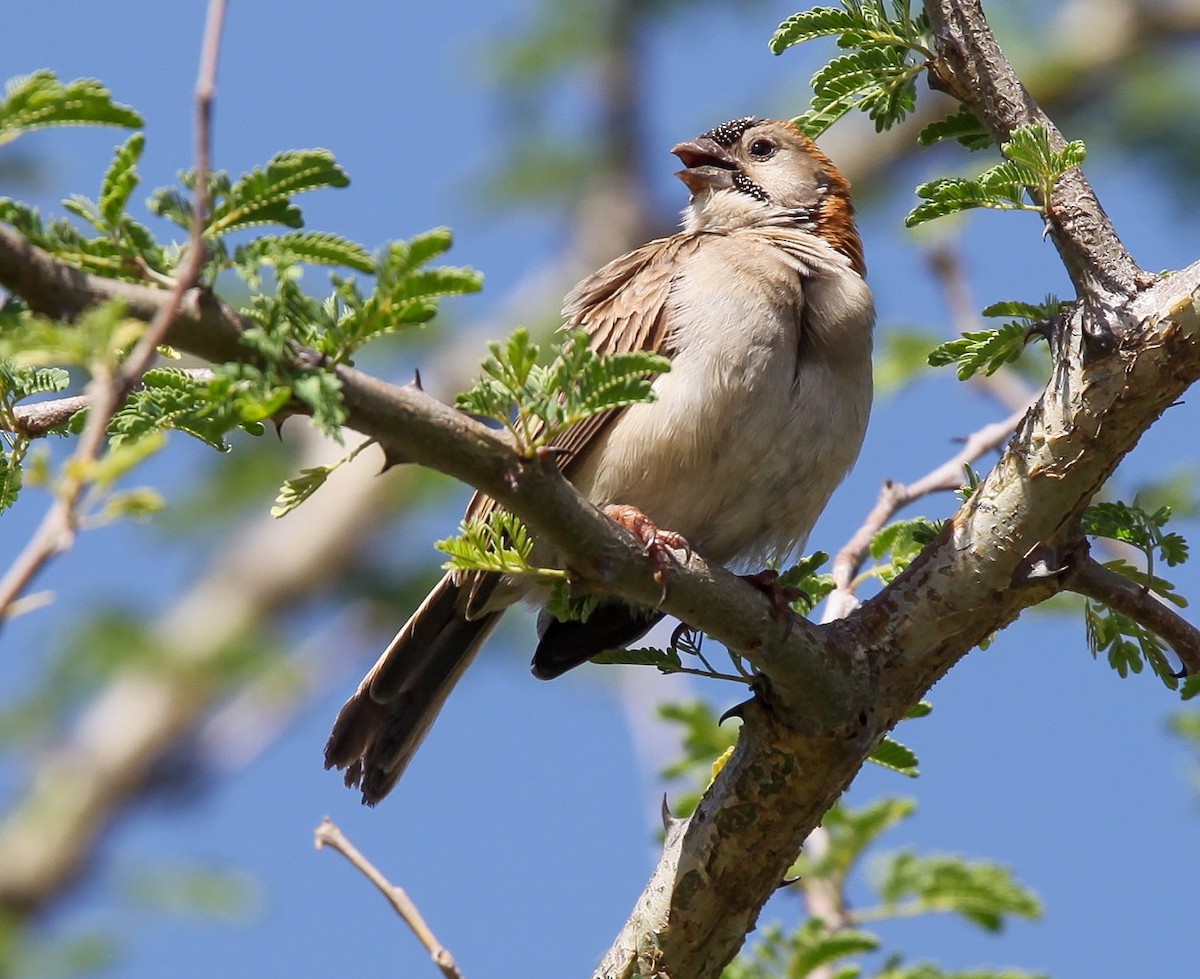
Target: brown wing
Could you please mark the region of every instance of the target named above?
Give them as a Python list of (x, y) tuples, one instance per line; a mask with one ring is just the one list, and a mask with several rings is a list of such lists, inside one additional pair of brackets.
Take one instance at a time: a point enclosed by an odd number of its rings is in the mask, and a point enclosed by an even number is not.
[[(671, 348), (668, 300), (673, 280), (683, 260), (697, 249), (701, 235), (679, 234), (668, 238), (654, 240), (612, 261), (578, 284), (564, 299), (562, 330), (584, 329), (589, 335), (591, 348), (604, 355), (647, 349), (670, 356)], [(554, 445), (564, 451), (562, 470), (568, 475), (600, 432), (618, 416), (620, 408), (586, 419), (568, 429), (555, 439)], [(477, 492), (467, 508), (466, 519), (485, 519), (495, 505), (490, 497)]]

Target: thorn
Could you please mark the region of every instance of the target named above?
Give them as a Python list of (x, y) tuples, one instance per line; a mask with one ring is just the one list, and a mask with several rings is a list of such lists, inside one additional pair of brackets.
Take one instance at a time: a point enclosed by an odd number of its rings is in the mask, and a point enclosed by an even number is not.
[(406, 386), (422, 392), (424, 391), (421, 377), (419, 369), (414, 369), (414, 379)]
[(681, 820), (672, 813), (670, 809), (666, 793), (663, 793), (661, 808), (661, 817), (664, 831), (669, 833), (673, 827), (677, 825)]
[(1027, 584), (1040, 579), (1060, 577), (1071, 569), (1069, 563), (1065, 563), (1056, 550), (1043, 544), (1037, 544), (1024, 557), (1021, 564), (1013, 574), (1013, 585)]
[(549, 445), (543, 445), (536, 448), (534, 455), (540, 462), (551, 461), (557, 465), (562, 460), (568, 459), (575, 454), (574, 450), (564, 447)]
[(384, 460), (383, 465), (379, 471), (378, 475), (381, 475), (395, 466), (411, 463), (411, 459), (400, 453), (385, 447), (381, 445), (384, 455)]
[(756, 699), (752, 698), (741, 702), (727, 709), (718, 719), (718, 724), (720, 725), (730, 718), (735, 718), (745, 720), (744, 709)]
[(790, 878), (784, 878), (776, 887), (777, 890), (785, 888), (795, 884), (802, 880), (802, 876), (798, 875)]

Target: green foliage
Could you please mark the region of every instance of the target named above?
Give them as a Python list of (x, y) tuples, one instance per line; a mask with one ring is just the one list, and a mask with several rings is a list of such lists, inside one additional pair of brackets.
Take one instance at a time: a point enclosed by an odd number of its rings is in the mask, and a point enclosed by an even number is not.
[(908, 747), (889, 737), (885, 737), (881, 743), (871, 754), (868, 759), (876, 764), (911, 778), (919, 777), (918, 759), (915, 753)]
[(363, 246), (341, 236), (325, 232), (307, 231), (296, 231), (279, 235), (264, 235), (237, 247), (231, 259), (233, 267), (249, 286), (256, 289), (262, 286), (261, 268), (265, 266), (272, 268), (276, 275), (286, 275), (298, 265), (319, 265), (350, 268), (371, 274), (375, 269), (375, 262)]
[(947, 971), (928, 963), (922, 963), (914, 965), (905, 965), (893, 961), (883, 970), (874, 979), (1048, 979), (1044, 973), (1032, 973), (1024, 970), (1008, 968), (997, 969), (983, 968)]
[(766, 926), (750, 954), (744, 953), (723, 971), (721, 979), (803, 979), (813, 974), (828, 975), (833, 979), (852, 979), (861, 975), (861, 967), (855, 964), (827, 972), (818, 970), (831, 970), (842, 960), (876, 951), (880, 946), (880, 939), (871, 933), (854, 929), (832, 930), (815, 917), (789, 933), (776, 924)]
[(444, 569), (457, 572), (487, 571), (534, 576), (545, 579), (566, 579), (566, 572), (556, 569), (537, 567), (532, 562), (534, 544), (522, 520), (505, 511), (494, 508), (484, 520), (475, 519), (462, 521), (458, 536), (437, 541), (434, 546), (451, 557), (442, 565)]
[(0, 436), (0, 513), (16, 502), (23, 483), (22, 464), (30, 445), (30, 439), (22, 433), (14, 409), (19, 402), (32, 396), (59, 392), (66, 389), (69, 381), (69, 373), (61, 368), (41, 368), (22, 366), (0, 354), (0, 429), (4, 430)]
[(776, 55), (796, 44), (824, 36), (837, 36), (839, 47), (853, 52), (835, 58), (813, 75), (813, 97), (810, 109), (794, 121), (806, 134), (815, 139), (844, 114), (855, 107), (867, 113), (879, 132), (900, 122), (915, 106), (916, 94), (915, 81), (933, 57), (928, 19), (923, 12), (913, 17), (908, 0), (893, 0), (887, 5), (878, 1), (843, 0), (841, 8), (819, 7), (793, 15), (779, 27), (769, 45)]
[(671, 363), (664, 357), (646, 350), (600, 356), (589, 345), (585, 331), (568, 332), (556, 359), (549, 366), (538, 365), (539, 348), (524, 328), (517, 329), (505, 344), (490, 344), (491, 356), (482, 363), (483, 375), (470, 390), (459, 395), (455, 404), (462, 410), (498, 422), (510, 431), (521, 454), (530, 459), (538, 449), (549, 445), (570, 426), (604, 412), (653, 399), (653, 376), (668, 371)]
[[(879, 937), (864, 927), (875, 922), (936, 913), (951, 912), (992, 932), (1014, 917), (1037, 919), (1041, 913), (1040, 901), (1003, 867), (953, 856), (920, 856), (908, 850), (875, 859), (869, 881), (879, 900), (875, 905), (848, 902), (846, 890), (881, 837), (915, 813), (915, 802), (901, 798), (884, 798), (857, 810), (840, 802), (831, 809), (787, 875), (794, 889), (814, 896), (816, 905), (833, 913), (829, 921), (816, 915), (789, 933), (776, 924), (763, 929), (761, 940), (748, 948), (725, 973), (725, 979), (774, 979), (781, 976), (804, 978), (819, 966), (834, 967), (830, 975), (853, 978), (863, 974), (863, 965), (854, 959), (883, 947)], [(976, 979), (1027, 978), (1025, 973), (1009, 970), (975, 970), (947, 973), (932, 965), (904, 966), (893, 953), (877, 976), (900, 977), (972, 977)]]
[[(735, 669), (735, 673), (726, 673), (716, 670), (705, 656), (702, 649), (703, 635), (682, 626), (673, 633), (671, 645), (666, 650), (650, 647), (608, 651), (591, 659), (593, 663), (608, 665), (629, 665), (652, 666), (664, 674), (682, 673), (702, 676), (742, 684), (750, 682), (753, 677), (742, 664), (740, 658), (726, 650)], [(696, 657), (702, 663), (702, 668), (684, 666), (684, 655)]]
[(1086, 149), (1081, 141), (1072, 141), (1060, 150), (1053, 150), (1046, 126), (1040, 124), (1019, 128), (1000, 148), (1006, 160), (973, 178), (940, 178), (917, 187), (917, 194), (926, 202), (917, 206), (905, 219), (906, 226), (912, 227), (946, 215), (977, 207), (1011, 210), (1028, 210), (1042, 213), (1055, 185), (1064, 173), (1082, 163), (1086, 155)]
[(1172, 472), (1154, 476), (1138, 484), (1136, 498), (1142, 508), (1153, 511), (1165, 506), (1170, 508), (1173, 517), (1186, 519), (1200, 516), (1200, 471), (1192, 464), (1182, 464)]
[(63, 85), (52, 72), (44, 70), (10, 80), (7, 84), (4, 98), (0, 103), (0, 146), (24, 133), (48, 127), (68, 125), (101, 125), (133, 128), (143, 126), (142, 117), (129, 107), (113, 101), (107, 89), (96, 80), (80, 79)]
[(966, 332), (958, 339), (941, 344), (928, 355), (928, 365), (935, 367), (957, 363), (957, 375), (960, 380), (966, 380), (982, 371), (988, 377), (1005, 364), (1016, 361), (1021, 356), (1029, 335), (1029, 329), (1021, 323), (1008, 323), (1000, 329)]
[[(326, 187), (345, 187), (350, 180), (328, 150), (287, 151), (236, 179), (222, 172), (212, 174), (210, 208), (204, 232), (209, 255), (203, 276), (211, 283), (222, 270), (234, 269), (254, 291), (242, 312), (253, 324), (241, 337), (255, 362), (215, 365), (210, 379), (171, 369), (151, 370), (115, 414), (108, 428), (113, 449), (93, 477), (136, 455), (132, 447), (158, 445), (147, 437), (168, 430), (182, 431), (224, 452), (230, 448), (225, 436), (236, 427), (259, 435), (263, 422), (288, 405), (305, 408), (320, 429), (338, 439), (345, 417), (340, 384), (331, 367), (349, 360), (364, 343), (433, 318), (441, 297), (477, 291), (482, 279), (474, 270), (431, 266), (452, 244), (445, 228), (387, 245), (376, 259), (362, 245), (335, 234), (304, 230), (297, 195)], [(95, 201), (77, 194), (63, 203), (66, 210), (95, 233), (86, 234), (64, 217), (44, 222), (34, 207), (0, 197), (0, 220), (59, 259), (96, 275), (169, 287), (182, 247), (162, 244), (126, 211), (139, 182), (138, 165), (146, 145), (140, 131), (116, 149)], [(34, 316), (13, 301), (2, 312), (0, 340), (0, 414), (9, 432), (17, 429), (11, 410), (13, 403), (67, 377), (60, 367), (77, 366), (102, 377), (112, 375), (145, 328), (115, 303), (89, 312), (70, 325)], [(84, 122), (140, 126), (140, 117), (113, 103), (95, 82), (60, 86), (48, 72), (14, 82), (0, 112), (0, 140), (39, 126)], [(193, 174), (182, 174), (182, 188), (161, 188), (148, 201), (151, 212), (191, 231)], [(322, 304), (299, 287), (302, 266), (342, 267), (375, 277), (369, 288), (333, 275), (333, 294)], [(20, 468), (29, 441), (10, 437), (0, 463), (0, 510), (11, 504), (22, 484)], [(109, 498), (93, 516), (97, 522), (121, 514), (142, 516), (156, 509), (155, 497), (138, 490)], [(275, 511), (290, 511), (320, 481), (315, 471), (286, 486)], [(271, 224), (297, 229), (230, 244), (229, 235)], [(273, 272), (272, 289), (263, 292), (263, 269)]]
[[(1163, 530), (1172, 517), (1171, 507), (1163, 505), (1153, 512), (1146, 512), (1135, 499), (1133, 505), (1118, 501), (1096, 503), (1088, 507), (1082, 518), (1081, 527), (1084, 534), (1117, 540), (1136, 548), (1146, 557), (1147, 575), (1152, 576), (1156, 557), (1172, 568), (1186, 561), (1189, 553), (1187, 542), (1180, 534)], [(1183, 607), (1186, 603), (1180, 598), (1169, 599)]]
[[(1105, 567), (1129, 578), (1141, 588), (1180, 608), (1187, 607), (1187, 600), (1176, 593), (1173, 583), (1154, 574), (1156, 559), (1173, 568), (1188, 559), (1188, 546), (1182, 535), (1164, 530), (1171, 517), (1171, 507), (1164, 505), (1149, 513), (1135, 501), (1133, 505), (1117, 501), (1095, 503), (1084, 512), (1080, 526), (1085, 534), (1117, 540), (1139, 550), (1145, 558), (1146, 567), (1144, 571), (1118, 559), (1105, 563)], [(1166, 654), (1167, 646), (1156, 634), (1129, 616), (1093, 599), (1087, 599), (1084, 609), (1087, 639), (1093, 655), (1105, 654), (1110, 665), (1124, 678), (1130, 673), (1140, 673), (1146, 664), (1171, 689), (1176, 689), (1180, 682)]]
[(962, 145), (973, 151), (992, 146), (992, 138), (968, 106), (961, 106), (958, 110), (940, 120), (931, 123), (922, 129), (917, 138), (919, 145), (929, 146), (946, 139), (954, 139)]
[(869, 553), (877, 563), (860, 576), (860, 581), (868, 577), (875, 577), (884, 584), (890, 584), (941, 531), (941, 525), (922, 517), (896, 521), (881, 529), (872, 539)]
[[(300, 210), (291, 199), (296, 195), (326, 187), (342, 188), (349, 185), (349, 178), (327, 149), (285, 151), (277, 154), (263, 168), (254, 168), (234, 182), (225, 171), (215, 171), (210, 178), (210, 209), (204, 232), (205, 238), (214, 241), (236, 231), (266, 225), (281, 225), (293, 228), (302, 227), (304, 222)], [(194, 217), (190, 199), (175, 189), (165, 188), (155, 192), (147, 203), (153, 213), (170, 220), (189, 231)], [(194, 187), (195, 175), (186, 172), (179, 175), (185, 188)]]
[(793, 589), (799, 592), (799, 596), (792, 604), (793, 610), (803, 615), (809, 614), (835, 587), (835, 582), (831, 574), (817, 572), (829, 559), (829, 555), (822, 551), (816, 551), (779, 575), (778, 586), (784, 589)]
[(429, 321), (437, 312), (439, 298), (476, 292), (482, 287), (482, 276), (471, 268), (429, 267), (429, 263), (449, 250), (453, 241), (450, 229), (438, 228), (413, 237), (406, 242), (391, 242), (372, 266), (375, 274), (374, 290), (364, 295), (354, 280), (334, 277), (334, 294), (317, 315), (325, 334), (312, 343), (334, 362), (349, 362), (351, 355), (365, 343)]
[(954, 856), (920, 856), (910, 851), (901, 851), (882, 862), (877, 887), (884, 909), (895, 912), (903, 902), (904, 913), (953, 912), (989, 931), (999, 931), (1009, 916), (1035, 920), (1042, 914), (1041, 903), (1031, 891), (1018, 883), (1008, 869), (989, 862), (969, 862)]
[(224, 437), (236, 427), (258, 436), (263, 432), (262, 413), (256, 400), (244, 397), (226, 378), (202, 378), (183, 370), (165, 367), (148, 370), (137, 388), (115, 414), (109, 426), (110, 439), (115, 446), (160, 430), (176, 430), (189, 435), (222, 452), (227, 452), (231, 447)]
[[(1122, 560), (1107, 561), (1104, 566), (1132, 580), (1142, 589), (1179, 608), (1187, 607), (1187, 600), (1176, 592), (1174, 583), (1153, 573), (1158, 560), (1172, 568), (1188, 560), (1188, 543), (1179, 533), (1164, 530), (1172, 515), (1171, 507), (1163, 505), (1151, 512), (1144, 510), (1136, 499), (1132, 505), (1117, 500), (1094, 503), (1082, 514), (1081, 527), (1084, 534), (1117, 540), (1142, 552), (1146, 565), (1144, 571)], [(1169, 689), (1178, 689), (1180, 680), (1167, 657), (1167, 644), (1146, 626), (1127, 615), (1089, 597), (1084, 606), (1086, 636), (1093, 656), (1105, 655), (1110, 665), (1122, 677), (1138, 673), (1147, 665)]]
[(1104, 653), (1110, 665), (1123, 678), (1132, 673), (1140, 673), (1145, 665), (1149, 665), (1153, 673), (1170, 689), (1177, 689), (1180, 677), (1176, 676), (1166, 653), (1167, 646), (1158, 636), (1145, 626), (1125, 614), (1089, 598), (1085, 603), (1085, 624), (1088, 643), (1094, 657)]
[(9, 979), (72, 979), (76, 977), (98, 975), (114, 969), (121, 946), (108, 929), (77, 928), (67, 933), (44, 937), (15, 920), (16, 916), (11, 916), (0, 922), (0, 973)]
[(1048, 296), (1041, 306), (1015, 301), (1006, 301), (993, 304), (983, 309), (983, 315), (989, 317), (1012, 317), (1016, 318), (997, 329), (964, 333), (959, 339), (940, 344), (928, 356), (928, 364), (935, 367), (956, 363), (959, 380), (966, 380), (982, 371), (988, 377), (1005, 364), (1014, 362), (1019, 359), (1036, 324), (1048, 321), (1059, 315), (1063, 304), (1053, 296)]
[(352, 461), (364, 449), (373, 442), (366, 439), (341, 459), (331, 464), (302, 469), (300, 475), (286, 481), (280, 490), (270, 514), (275, 518), (280, 518), (291, 512), (315, 493), (338, 468)]
[(545, 606), (546, 611), (560, 621), (586, 621), (600, 603), (600, 596), (595, 594), (576, 595), (572, 593), (569, 580), (560, 580), (553, 585), (550, 597)]
[(695, 700), (688, 702), (670, 702), (659, 705), (658, 714), (661, 719), (680, 726), (683, 743), (683, 757), (664, 768), (659, 775), (668, 782), (685, 781), (689, 784), (682, 794), (672, 800), (671, 807), (675, 814), (682, 817), (692, 813), (713, 777), (714, 763), (736, 744), (740, 728), (740, 722), (721, 725), (713, 708), (704, 701)]
[(134, 874), (125, 882), (124, 889), (131, 903), (174, 917), (204, 918), (227, 922), (242, 922), (261, 905), (260, 889), (256, 880), (245, 872), (213, 869), (205, 866), (175, 866), (142, 870)]
[(291, 201), (295, 195), (327, 187), (339, 188), (348, 186), (349, 178), (327, 149), (285, 151), (274, 156), (264, 168), (255, 168), (232, 184), (219, 175), (214, 180), (214, 192), (205, 233), (207, 238), (219, 238), (234, 231), (266, 224), (280, 224), (294, 228), (302, 227), (303, 221), (299, 210)]

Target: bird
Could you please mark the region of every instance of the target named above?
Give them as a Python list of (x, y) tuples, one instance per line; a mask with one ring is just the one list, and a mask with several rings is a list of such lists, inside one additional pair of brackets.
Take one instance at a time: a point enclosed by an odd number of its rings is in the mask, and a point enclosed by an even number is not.
[[(676, 547), (692, 549), (714, 563), (745, 566), (780, 561), (803, 545), (818, 517), (860, 453), (872, 401), (871, 347), (875, 314), (848, 182), (824, 153), (791, 122), (749, 116), (724, 123), (671, 149), (684, 167), (676, 174), (690, 192), (680, 231), (617, 257), (573, 288), (563, 303), (564, 330), (584, 330), (597, 353), (654, 350), (670, 359), (671, 369), (653, 379), (654, 398), (582, 421), (555, 441), (561, 470), (589, 501), (635, 532), (657, 555)], [(521, 599), (546, 599), (526, 582), (489, 571), (445, 575), (404, 625), (339, 713), (325, 749), (326, 768), (345, 769), (345, 785), (361, 790), (363, 802), (373, 806), (391, 791), (423, 741), (446, 699), (508, 607)], [(600, 653), (634, 643), (664, 615), (661, 611), (604, 599), (586, 621), (560, 622), (542, 611), (532, 671), (541, 679), (553, 678)], [(467, 515), (482, 516), (495, 505), (477, 493)]]

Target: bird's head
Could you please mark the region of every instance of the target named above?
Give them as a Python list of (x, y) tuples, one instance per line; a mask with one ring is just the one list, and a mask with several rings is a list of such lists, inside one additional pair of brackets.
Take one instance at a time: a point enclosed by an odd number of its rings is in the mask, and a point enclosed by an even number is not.
[(806, 228), (846, 255), (860, 274), (864, 269), (861, 243), (855, 225), (849, 182), (820, 150), (790, 122), (747, 117), (726, 123), (671, 149), (685, 166), (676, 174), (692, 192), (685, 216), (686, 230), (726, 230), (743, 226), (765, 224), (785, 224)]

